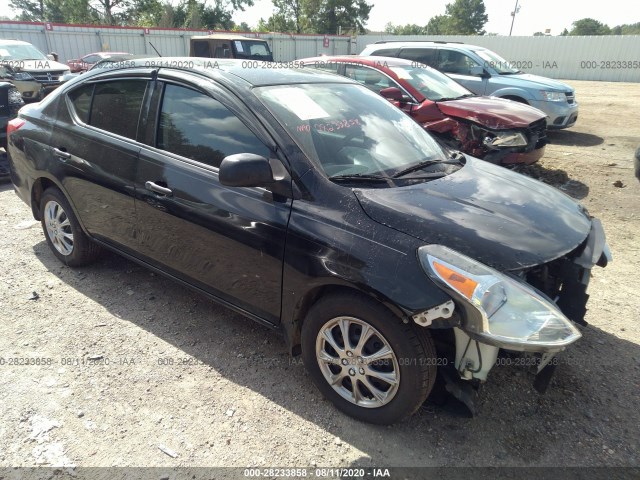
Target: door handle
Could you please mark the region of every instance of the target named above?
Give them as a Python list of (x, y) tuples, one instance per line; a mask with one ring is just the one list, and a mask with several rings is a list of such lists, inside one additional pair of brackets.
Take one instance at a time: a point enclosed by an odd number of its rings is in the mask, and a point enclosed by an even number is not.
[(150, 181), (146, 181), (145, 183), (145, 187), (146, 189), (159, 194), (167, 196), (172, 196), (173, 193), (171, 189), (158, 185), (157, 184)]
[(62, 146), (59, 150), (59, 148), (53, 148), (54, 155), (62, 160), (67, 160), (71, 158), (71, 154), (65, 151), (66, 150)]

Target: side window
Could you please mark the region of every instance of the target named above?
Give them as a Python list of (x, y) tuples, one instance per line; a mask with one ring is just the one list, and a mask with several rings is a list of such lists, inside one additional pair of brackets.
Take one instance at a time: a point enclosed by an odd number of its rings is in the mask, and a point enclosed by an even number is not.
[(304, 68), (309, 68), (329, 73), (337, 74), (340, 64), (336, 62), (319, 60), (313, 63), (305, 63)]
[(225, 156), (240, 153), (253, 153), (268, 158), (270, 154), (269, 149), (230, 111), (218, 101), (204, 94), (185, 87), (167, 84), (163, 96), (157, 135), (157, 148), (215, 167), (219, 166)]
[(89, 117), (89, 110), (91, 106), (91, 99), (93, 94), (94, 86), (93, 84), (88, 84), (74, 90), (67, 95), (72, 102), (74, 111), (80, 120), (84, 123), (88, 123)]
[(479, 64), (475, 61), (465, 54), (457, 51), (442, 49), (441, 48), (438, 60), (438, 69), (445, 73), (449, 73), (466, 75), (470, 75), (470, 68)]
[(82, 58), (83, 63), (84, 62), (90, 64), (96, 63), (100, 58), (98, 55), (89, 55)]
[(145, 80), (116, 80), (95, 85), (91, 110), (88, 123), (93, 126), (128, 138), (136, 139), (138, 121), (147, 83)]
[(193, 41), (193, 49), (195, 57), (201, 57), (210, 58), (211, 54), (209, 46), (209, 40), (203, 40), (201, 41)]
[(383, 89), (398, 86), (392, 80), (382, 73), (374, 69), (368, 67), (357, 65), (346, 65), (345, 76), (349, 77), (365, 86), (376, 93), (378, 93)]
[(226, 44), (218, 45), (215, 50), (214, 58), (231, 58), (231, 53), (229, 44), (224, 43)]
[(433, 48), (403, 48), (400, 53), (399, 57), (406, 59), (411, 60), (415, 62), (433, 67), (435, 67), (437, 62), (437, 49)]
[(378, 50), (372, 53), (372, 56), (380, 56), (395, 57), (399, 57), (398, 53), (399, 49), (397, 48), (390, 48), (388, 49), (384, 49)]

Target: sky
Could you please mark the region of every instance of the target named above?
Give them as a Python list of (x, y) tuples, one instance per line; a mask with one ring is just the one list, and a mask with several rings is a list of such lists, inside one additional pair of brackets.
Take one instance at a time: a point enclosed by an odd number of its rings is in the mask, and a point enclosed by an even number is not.
[[(559, 35), (565, 27), (570, 29), (572, 22), (587, 17), (594, 18), (612, 27), (620, 24), (640, 22), (640, 3), (633, 0), (609, 0), (605, 2), (590, 0), (519, 0), (520, 9), (514, 21), (513, 35), (529, 36), (536, 32), (550, 29), (552, 35)], [(426, 25), (431, 17), (445, 12), (445, 5), (454, 0), (367, 0), (374, 4), (366, 27), (372, 31), (382, 31), (388, 22), (399, 24), (415, 23), (421, 25)], [(487, 32), (508, 36), (512, 18), (510, 13), (514, 10), (516, 0), (483, 0), (490, 20), (484, 27)], [(273, 8), (271, 0), (254, 0), (254, 5), (243, 12), (238, 11), (232, 16), (235, 23), (246, 22), (251, 26), (256, 26), (260, 18), (267, 18), (271, 15)], [(0, 0), (0, 15), (14, 16), (14, 12), (10, 11), (8, 4), (10, 0)], [(173, 4), (179, 0), (172, 0)]]

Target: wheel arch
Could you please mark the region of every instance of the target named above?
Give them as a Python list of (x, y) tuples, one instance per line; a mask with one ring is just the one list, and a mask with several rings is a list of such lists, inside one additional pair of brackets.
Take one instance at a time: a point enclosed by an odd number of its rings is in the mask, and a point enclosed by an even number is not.
[(289, 352), (292, 356), (298, 356), (301, 352), (301, 333), (304, 320), (310, 310), (320, 299), (329, 296), (345, 293), (349, 293), (357, 295), (367, 299), (375, 301), (387, 309), (402, 322), (407, 318), (406, 312), (380, 293), (370, 290), (360, 288), (353, 284), (335, 278), (330, 281), (321, 285), (316, 285), (305, 292), (299, 299), (294, 308), (292, 317), (289, 319), (283, 319), (282, 328), (287, 344)]
[(55, 179), (44, 176), (39, 176), (34, 182), (31, 188), (30, 199), (31, 208), (34, 219), (41, 221), (42, 218), (40, 210), (40, 204), (43, 193), (49, 188), (54, 187), (61, 191), (71, 207), (75, 216), (77, 219), (80, 226), (85, 234), (89, 235), (83, 223), (74, 203), (64, 188)]

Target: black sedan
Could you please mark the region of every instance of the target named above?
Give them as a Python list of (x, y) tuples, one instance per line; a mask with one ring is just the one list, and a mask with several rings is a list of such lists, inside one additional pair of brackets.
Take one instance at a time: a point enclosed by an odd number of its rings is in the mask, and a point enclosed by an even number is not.
[(601, 224), (567, 196), (541, 183), (453, 151), (445, 151), (421, 127), (387, 101), (352, 80), (305, 69), (275, 69), (266, 64), (188, 58), (137, 60), (133, 66), (88, 72), (60, 88), (40, 103), (26, 106), (9, 126), (10, 170), (17, 194), (31, 207), (55, 256), (72, 268), (92, 262), (105, 247), (164, 274), (269, 327), (281, 330), (293, 355), (300, 353), (314, 383), (338, 408), (358, 419), (389, 424), (415, 412), (433, 389), (438, 370), (463, 400), (465, 389), (486, 379), (501, 349), (538, 359), (537, 386), (543, 391), (555, 364), (553, 357), (582, 336), (574, 323), (584, 323), (591, 267), (606, 264), (609, 254)]

